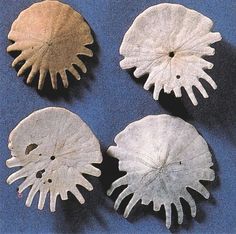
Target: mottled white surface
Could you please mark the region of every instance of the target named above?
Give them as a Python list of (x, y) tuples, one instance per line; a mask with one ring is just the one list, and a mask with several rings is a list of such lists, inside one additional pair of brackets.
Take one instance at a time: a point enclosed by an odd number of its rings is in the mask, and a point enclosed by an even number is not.
[(80, 75), (74, 65), (78, 66), (82, 72), (86, 73), (87, 69), (85, 65), (77, 55), (93, 56), (93, 52), (85, 46), (93, 43), (93, 38), (91, 34), (90, 28), (81, 15), (69, 6), (58, 1), (53, 1), (49, 0), (33, 4), (32, 6), (21, 12), (17, 19), (13, 23), (8, 36), (9, 40), (15, 42), (7, 48), (7, 52), (17, 51), (21, 51), (21, 54), (15, 58), (12, 64), (13, 68), (20, 62), (26, 61), (25, 62), (18, 71), (18, 76), (25, 74), (28, 69), (30, 70), (26, 82), (30, 84), (38, 73), (39, 73), (38, 89), (42, 89), (44, 85), (47, 73), (49, 73), (53, 89), (57, 89), (57, 75), (59, 74), (62, 80), (64, 86), (66, 89), (69, 85), (66, 71), (68, 71), (78, 80), (80, 79)]
[(9, 137), (9, 147), (12, 157), (7, 162), (7, 167), (21, 167), (21, 169), (9, 176), (7, 182), (10, 184), (19, 179), (25, 178), (23, 182), (19, 187), (19, 193), (22, 193), (27, 187), (31, 187), (26, 202), (26, 206), (31, 206), (33, 199), (37, 192), (40, 192), (38, 208), (43, 209), (47, 193), (50, 193), (50, 209), (53, 213), (56, 208), (56, 199), (59, 194), (62, 200), (67, 200), (68, 196), (67, 192), (71, 191), (81, 204), (85, 202), (83, 197), (75, 185), (81, 185), (90, 191), (94, 188), (91, 184), (81, 173), (99, 177), (102, 172), (91, 164), (95, 163), (102, 163), (102, 157), (99, 142), (86, 124), (75, 114), (65, 109), (61, 108), (50, 107), (34, 112), (19, 123), (15, 129), (11, 133)]
[(128, 217), (129, 213), (137, 202), (141, 200), (142, 204), (147, 205), (153, 200), (153, 210), (158, 211), (162, 205), (164, 205), (166, 214), (166, 225), (169, 229), (171, 225), (171, 204), (174, 204), (178, 213), (178, 222), (180, 225), (183, 221), (183, 209), (179, 198), (185, 199), (189, 203), (191, 210), (191, 214), (194, 218), (196, 214), (196, 205), (194, 200), (186, 188), (192, 188), (208, 199), (210, 194), (207, 190), (200, 182), (200, 180), (206, 180), (213, 181), (215, 177), (215, 172), (210, 168), (214, 165), (206, 142), (199, 134), (193, 126), (179, 118), (166, 115), (159, 115), (157, 116), (148, 116), (140, 120), (130, 124), (120, 133), (115, 138), (116, 146), (112, 146), (108, 149), (108, 153), (119, 160), (119, 170), (127, 172), (126, 175), (116, 180), (108, 191), (108, 195), (111, 195), (115, 189), (123, 185), (129, 185), (120, 194), (116, 200), (114, 208), (118, 209), (123, 199), (132, 193), (133, 195), (126, 208), (124, 213), (124, 217)]
[(187, 8), (181, 5), (165, 3), (150, 7), (137, 17), (125, 35), (119, 53), (125, 57), (120, 63), (121, 68), (128, 69), (135, 67), (134, 76), (138, 79), (145, 74), (149, 74), (147, 81), (144, 85), (144, 89), (148, 90), (154, 85), (153, 99), (158, 100), (160, 92), (163, 88), (165, 93), (169, 93), (173, 91), (176, 97), (181, 97), (181, 87), (184, 87), (193, 104), (197, 105), (198, 103), (192, 89), (193, 85), (200, 91), (204, 98), (208, 97), (207, 92), (199, 81), (200, 78), (206, 80), (214, 89), (218, 88), (216, 84), (213, 80), (204, 70), (213, 68), (213, 64), (203, 59), (202, 56), (209, 56), (214, 55), (215, 50), (209, 45), (221, 40), (221, 33), (211, 33), (213, 23), (210, 19), (195, 11)]

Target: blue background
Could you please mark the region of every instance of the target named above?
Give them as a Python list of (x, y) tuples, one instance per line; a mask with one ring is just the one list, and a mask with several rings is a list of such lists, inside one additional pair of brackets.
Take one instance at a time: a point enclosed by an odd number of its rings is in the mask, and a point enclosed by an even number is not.
[[(216, 181), (208, 186), (212, 194), (210, 200), (204, 200), (201, 196), (193, 194), (197, 201), (198, 213), (195, 219), (191, 219), (188, 205), (184, 204), (186, 215), (182, 226), (174, 225), (171, 231), (179, 233), (236, 233), (236, 113), (236, 0), (194, 0), (172, 1), (194, 9), (209, 17), (215, 22), (214, 31), (219, 31), (223, 37), (223, 41), (215, 45), (216, 55), (207, 59), (215, 64), (214, 68), (208, 72), (218, 84), (218, 89), (214, 92), (209, 85), (203, 82), (211, 98), (204, 100), (197, 91), (198, 107), (193, 107), (185, 93), (181, 99), (176, 99), (171, 95), (162, 94), (159, 103), (153, 100), (151, 92), (144, 91), (142, 87), (143, 81), (138, 81), (134, 79), (131, 72), (122, 71), (118, 64), (120, 60), (119, 49), (123, 36), (137, 15), (150, 6), (162, 2), (157, 0), (64, 0), (83, 15), (93, 30), (96, 43), (91, 47), (97, 55), (92, 59), (85, 60), (90, 72), (79, 82), (71, 81), (70, 89), (51, 92), (49, 88), (39, 94), (34, 87), (29, 87), (23, 82), (23, 78), (17, 78), (15, 70), (11, 68), (12, 57), (5, 51), (8, 44), (7, 35), (14, 20), (22, 10), (28, 7), (35, 1), (27, 0), (0, 0), (0, 123), (0, 233), (147, 233), (169, 233), (165, 226), (163, 210), (157, 213), (152, 212), (151, 206), (136, 206), (128, 220), (124, 219), (121, 214), (124, 210), (124, 204), (117, 214), (113, 209), (114, 200), (117, 193), (111, 198), (107, 197), (105, 192), (113, 180), (121, 175), (117, 169), (117, 161), (108, 157), (105, 152), (117, 133), (124, 129), (126, 125), (147, 115), (167, 113), (179, 116), (194, 125), (207, 141), (213, 153), (217, 175)], [(81, 206), (72, 195), (68, 201), (58, 202), (56, 213), (49, 213), (48, 204), (42, 212), (37, 210), (37, 196), (31, 208), (25, 207), (25, 200), (28, 191), (24, 192), (22, 199), (17, 198), (16, 188), (18, 183), (8, 186), (5, 181), (12, 171), (5, 166), (5, 162), (10, 153), (7, 147), (8, 135), (18, 122), (34, 111), (49, 106), (57, 106), (64, 107), (79, 115), (89, 125), (100, 140), (104, 158), (104, 162), (100, 167), (103, 173), (100, 178), (90, 178), (95, 186), (94, 191), (88, 192), (81, 190), (86, 199), (86, 204)], [(176, 225), (176, 213), (173, 221)]]

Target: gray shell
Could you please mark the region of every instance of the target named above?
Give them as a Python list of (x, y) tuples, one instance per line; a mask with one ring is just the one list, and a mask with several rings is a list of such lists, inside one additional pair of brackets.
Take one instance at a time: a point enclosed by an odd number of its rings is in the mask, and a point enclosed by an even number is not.
[(9, 137), (9, 147), (12, 157), (7, 162), (7, 167), (21, 167), (21, 169), (9, 176), (7, 182), (10, 184), (19, 179), (26, 178), (19, 187), (19, 193), (22, 193), (27, 187), (31, 187), (26, 202), (26, 206), (31, 206), (34, 197), (39, 191), (39, 198), (38, 209), (43, 209), (47, 193), (50, 193), (50, 209), (53, 213), (56, 208), (56, 199), (59, 194), (62, 200), (68, 200), (67, 191), (72, 192), (81, 204), (85, 202), (83, 197), (75, 185), (81, 185), (90, 191), (94, 188), (89, 181), (85, 179), (82, 173), (97, 176), (101, 174), (100, 170), (91, 165), (94, 163), (102, 163), (102, 157), (99, 142), (86, 124), (75, 114), (65, 109), (52, 107), (53, 108), (47, 108), (34, 112), (25, 119), (21, 121), (11, 133)]
[(116, 146), (112, 146), (108, 149), (108, 153), (119, 160), (119, 170), (127, 172), (126, 175), (116, 180), (108, 191), (108, 195), (111, 195), (115, 189), (123, 185), (128, 185), (128, 187), (122, 191), (116, 200), (114, 207), (118, 209), (123, 199), (132, 193), (133, 195), (124, 212), (124, 217), (127, 217), (134, 206), (139, 200), (147, 206), (153, 200), (153, 210), (158, 211), (163, 204), (164, 205), (166, 214), (166, 225), (169, 229), (171, 225), (171, 204), (174, 204), (178, 213), (178, 222), (180, 225), (183, 221), (183, 209), (180, 201), (180, 197), (186, 200), (190, 205), (192, 217), (196, 216), (196, 204), (192, 197), (186, 188), (188, 187), (195, 190), (208, 199), (210, 194), (200, 182), (202, 180), (206, 180), (213, 181), (215, 177), (215, 172), (210, 168), (214, 165), (206, 142), (199, 134), (193, 126), (179, 118), (166, 115), (160, 115), (158, 116), (148, 116), (140, 120), (130, 124), (120, 133), (116, 136), (115, 140)]

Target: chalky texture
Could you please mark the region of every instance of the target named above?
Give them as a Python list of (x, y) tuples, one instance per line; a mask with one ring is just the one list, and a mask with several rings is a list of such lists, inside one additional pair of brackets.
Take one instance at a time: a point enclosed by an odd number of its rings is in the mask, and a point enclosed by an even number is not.
[(20, 122), (17, 126), (11, 133), (9, 137), (9, 147), (12, 157), (7, 162), (7, 167), (20, 167), (22, 168), (8, 177), (7, 182), (11, 184), (18, 179), (25, 178), (23, 182), (19, 187), (19, 193), (22, 193), (27, 187), (31, 187), (26, 202), (26, 206), (31, 206), (33, 199), (37, 192), (40, 192), (38, 209), (43, 209), (47, 194), (50, 193), (50, 209), (53, 213), (56, 208), (56, 199), (59, 194), (62, 200), (67, 200), (68, 196), (67, 192), (71, 191), (81, 204), (85, 202), (83, 197), (77, 188), (78, 184), (90, 191), (94, 188), (92, 185), (82, 174), (92, 175), (97, 177), (101, 174), (100, 170), (92, 165), (94, 163), (102, 163), (102, 157), (99, 142), (86, 124), (76, 115), (65, 109), (52, 107), (40, 110), (33, 113), (28, 117)]
[(22, 12), (14, 22), (8, 36), (9, 40), (15, 42), (7, 48), (7, 52), (21, 51), (21, 54), (13, 61), (12, 66), (14, 67), (20, 62), (25, 62), (21, 67), (17, 75), (19, 76), (24, 74), (28, 70), (30, 70), (27, 79), (27, 83), (31, 83), (37, 74), (39, 73), (38, 89), (42, 90), (48, 73), (50, 74), (51, 83), (53, 89), (57, 89), (57, 75), (59, 74), (62, 80), (64, 87), (67, 88), (69, 84), (66, 72), (70, 72), (78, 81), (80, 78), (77, 67), (83, 72), (87, 73), (87, 68), (78, 55), (85, 55), (91, 57), (93, 56), (93, 52), (85, 46), (93, 43), (93, 38), (91, 34), (90, 28), (81, 15), (75, 11), (68, 5), (55, 1), (50, 1), (50, 0), (33, 4), (32, 6)]
[(121, 69), (129, 69), (135, 67), (134, 76), (139, 78), (148, 73), (149, 75), (144, 85), (144, 89), (148, 90), (154, 85), (153, 99), (158, 100), (160, 92), (163, 88), (165, 93), (170, 93), (172, 90), (177, 98), (182, 96), (181, 89), (183, 86), (194, 105), (198, 104), (192, 88), (194, 86), (200, 91), (204, 98), (208, 98), (208, 94), (198, 79), (205, 79), (214, 89), (218, 88), (216, 84), (213, 80), (204, 70), (213, 68), (213, 64), (203, 59), (202, 57), (214, 55), (215, 50), (209, 45), (221, 40), (221, 33), (212, 33), (211, 30), (213, 23), (210, 19), (195, 11), (187, 8), (181, 5), (164, 3), (150, 7), (137, 17), (125, 35), (119, 53), (125, 57), (120, 63)]
[(116, 146), (112, 146), (108, 149), (108, 153), (119, 160), (119, 170), (127, 172), (126, 175), (116, 180), (108, 191), (108, 195), (111, 195), (115, 189), (123, 185), (129, 185), (120, 194), (116, 200), (114, 208), (118, 209), (123, 199), (129, 195), (133, 195), (126, 208), (124, 213), (124, 217), (128, 217), (132, 209), (140, 199), (143, 205), (147, 205), (152, 201), (154, 210), (157, 211), (164, 205), (166, 214), (166, 225), (169, 229), (171, 225), (171, 204), (174, 204), (177, 210), (179, 224), (183, 223), (183, 208), (179, 198), (185, 199), (190, 205), (192, 218), (196, 216), (196, 205), (194, 200), (186, 188), (188, 187), (195, 190), (207, 199), (211, 196), (199, 180), (214, 181), (215, 174), (212, 168), (213, 164), (212, 159), (206, 142), (199, 134), (194, 127), (179, 118), (166, 115), (160, 115), (158, 116), (148, 116), (127, 126), (124, 131), (118, 134), (115, 139)]

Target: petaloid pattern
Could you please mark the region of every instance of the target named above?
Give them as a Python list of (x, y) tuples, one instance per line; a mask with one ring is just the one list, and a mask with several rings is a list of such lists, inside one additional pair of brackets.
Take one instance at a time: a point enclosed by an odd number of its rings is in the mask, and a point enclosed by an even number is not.
[(53, 89), (57, 89), (57, 75), (59, 74), (66, 89), (69, 85), (67, 76), (67, 72), (70, 72), (77, 80), (81, 79), (75, 66), (78, 66), (85, 74), (88, 70), (78, 55), (85, 55), (91, 57), (93, 56), (93, 52), (85, 46), (93, 43), (93, 38), (89, 27), (80, 14), (67, 5), (56, 1), (47, 0), (34, 4), (30, 7), (22, 12), (20, 14), (13, 24), (8, 36), (9, 40), (15, 42), (7, 48), (7, 52), (17, 51), (21, 51), (21, 54), (13, 61), (12, 66), (14, 67), (20, 62), (26, 61), (25, 62), (18, 72), (18, 76), (22, 75), (29, 69), (30, 71), (27, 80), (28, 84), (32, 82), (35, 76), (39, 73), (38, 89), (42, 90), (47, 75), (49, 72)]
[(143, 88), (147, 90), (154, 86), (153, 98), (158, 101), (160, 92), (163, 88), (165, 93), (171, 93), (172, 90), (177, 98), (182, 96), (181, 87), (184, 87), (189, 97), (194, 105), (198, 104), (192, 89), (194, 85), (200, 91), (204, 98), (208, 98), (208, 94), (198, 79), (205, 79), (215, 90), (217, 86), (213, 80), (204, 70), (213, 68), (213, 64), (203, 59), (202, 57), (214, 55), (215, 50), (209, 45), (221, 40), (221, 33), (214, 33), (210, 32), (214, 23), (210, 19), (195, 11), (180, 5), (164, 3), (150, 7), (137, 17), (125, 35), (120, 48), (120, 54), (125, 57), (120, 63), (121, 69), (129, 69), (135, 67), (134, 76), (139, 78), (148, 73), (149, 75)]
[(205, 180), (213, 181), (215, 177), (215, 172), (210, 168), (214, 165), (206, 142), (198, 133), (194, 127), (179, 118), (173, 117), (166, 115), (160, 115), (158, 116), (148, 116), (138, 121), (128, 125), (125, 130), (118, 134), (115, 139), (116, 146), (112, 146), (108, 149), (108, 153), (119, 160), (119, 170), (127, 172), (127, 174), (113, 182), (108, 192), (109, 197), (115, 189), (123, 185), (128, 185), (120, 194), (115, 202), (114, 208), (118, 209), (123, 199), (129, 195), (133, 195), (126, 208), (124, 213), (124, 217), (128, 217), (132, 209), (140, 199), (143, 205), (147, 205), (152, 201), (154, 210), (158, 212), (163, 204), (166, 214), (166, 225), (169, 229), (171, 225), (171, 204), (174, 204), (178, 213), (178, 222), (180, 225), (183, 221), (183, 210), (180, 197), (187, 201), (191, 209), (191, 214), (194, 218), (196, 214), (196, 205), (194, 200), (186, 188), (194, 189), (208, 200), (210, 194), (200, 181)]
[(50, 193), (50, 209), (53, 213), (56, 208), (56, 201), (59, 194), (62, 200), (68, 200), (68, 192), (71, 192), (78, 200), (82, 205), (85, 201), (78, 189), (76, 185), (81, 185), (90, 191), (94, 188), (89, 181), (82, 174), (86, 174), (100, 177), (101, 171), (92, 165), (94, 163), (102, 163), (102, 157), (99, 142), (86, 124), (76, 115), (62, 108), (47, 108), (35, 112), (25, 119), (21, 121), (11, 133), (9, 137), (9, 147), (12, 157), (7, 162), (7, 167), (21, 167), (21, 169), (14, 173), (7, 179), (7, 183), (11, 184), (18, 179), (25, 178), (18, 188), (19, 193), (22, 193), (27, 187), (31, 188), (26, 201), (26, 206), (31, 206), (34, 197), (38, 191), (39, 195), (38, 209), (43, 209), (47, 194)]

